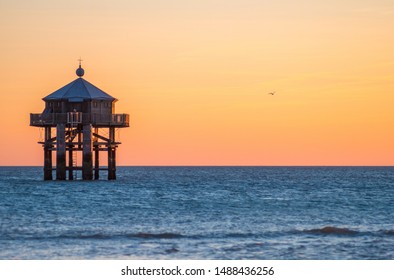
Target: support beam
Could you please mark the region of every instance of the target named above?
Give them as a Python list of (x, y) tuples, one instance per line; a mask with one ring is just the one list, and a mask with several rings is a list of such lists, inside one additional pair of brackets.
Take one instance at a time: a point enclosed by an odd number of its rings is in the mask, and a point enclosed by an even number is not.
[(95, 153), (95, 163), (94, 168), (95, 170), (94, 175), (94, 179), (97, 180), (99, 179), (99, 151), (98, 147), (95, 147), (94, 151)]
[(51, 127), (45, 127), (45, 133), (44, 152), (44, 180), (52, 180), (52, 150), (51, 131)]
[[(68, 151), (69, 155), (68, 162), (69, 160), (68, 168), (69, 166), (68, 171), (68, 178), (69, 180), (73, 180), (74, 178), (73, 171), (74, 171), (73, 167), (74, 169), (73, 162), (73, 145), (71, 145)], [(73, 141), (71, 140), (70, 140), (68, 141)]]
[(66, 178), (66, 157), (65, 152), (66, 154), (65, 135), (65, 125), (63, 124), (57, 124), (57, 142), (56, 146), (57, 150), (57, 154), (56, 159), (57, 159), (56, 164), (56, 179), (59, 180), (65, 180)]
[(95, 160), (94, 167), (94, 179), (97, 180), (99, 179), (99, 146), (97, 145), (98, 139), (97, 137), (98, 133), (98, 127), (94, 128), (94, 132), (93, 134), (95, 138), (94, 139), (94, 162)]
[(114, 147), (112, 147), (108, 149), (108, 180), (116, 180), (116, 148)]
[(108, 143), (108, 180), (116, 180), (116, 156), (115, 133), (115, 128), (113, 127), (109, 127), (109, 139), (110, 141)]
[(82, 176), (83, 180), (92, 180), (93, 178), (93, 172), (92, 151), (92, 128), (90, 124), (83, 126), (83, 159), (82, 172)]
[(77, 134), (78, 132), (78, 148), (81, 149), (82, 149), (82, 141), (81, 128), (79, 127)]
[[(102, 140), (106, 142), (108, 142), (111, 140), (107, 138), (98, 134), (98, 130), (96, 127), (95, 129), (95, 133), (93, 133), (93, 136)], [(97, 133), (96, 130), (96, 128), (97, 129)]]

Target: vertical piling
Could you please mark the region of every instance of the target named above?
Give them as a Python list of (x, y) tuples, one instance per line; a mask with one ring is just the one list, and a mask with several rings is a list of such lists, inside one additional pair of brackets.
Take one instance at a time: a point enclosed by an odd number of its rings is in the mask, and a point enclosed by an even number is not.
[(53, 146), (51, 140), (51, 127), (45, 127), (45, 132), (44, 151), (44, 180), (52, 180), (52, 148)]
[(93, 178), (93, 174), (92, 153), (92, 133), (91, 128), (92, 128), (90, 124), (86, 124), (88, 125), (83, 125), (83, 159), (82, 172), (82, 176), (83, 180), (92, 180)]
[[(94, 139), (95, 146), (94, 144), (94, 179), (97, 180), (99, 179), (99, 145), (97, 144), (98, 140), (98, 139), (96, 136)], [(98, 135), (98, 129), (96, 126), (94, 129), (96, 135)]]
[(69, 180), (73, 180), (74, 179), (73, 170), (74, 172), (73, 159), (73, 151), (74, 145), (70, 144), (72, 143), (72, 140), (71, 137), (69, 141), (70, 143), (68, 147), (69, 151), (68, 166), (68, 178)]
[(109, 127), (109, 134), (108, 153), (108, 180), (116, 180), (116, 156), (115, 152), (116, 148), (115, 141), (115, 128), (113, 127)]
[(65, 135), (65, 124), (57, 124), (57, 131), (56, 135), (57, 139), (56, 149), (57, 154), (56, 159), (57, 159), (56, 164), (56, 179), (59, 180), (65, 180), (66, 178), (66, 157), (65, 152), (66, 154)]
[(94, 150), (95, 154), (95, 158), (94, 173), (94, 179), (97, 180), (99, 179), (99, 147), (97, 146), (95, 146)]

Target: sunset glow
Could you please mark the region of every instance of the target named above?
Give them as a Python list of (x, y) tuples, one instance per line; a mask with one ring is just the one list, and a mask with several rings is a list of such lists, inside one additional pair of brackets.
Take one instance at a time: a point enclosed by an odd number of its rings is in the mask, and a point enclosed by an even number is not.
[(41, 113), (44, 107), (42, 98), (77, 78), (75, 74), (79, 56), (83, 59), (85, 79), (119, 100), (116, 104), (116, 112), (130, 114), (131, 127), (120, 131), (120, 145), (117, 165), (394, 165), (394, 2), (381, 0), (318, 1), (218, 0), (187, 1), (183, 0), (111, 1), (35, 1), (5, 0), (0, 3), (0, 33), (1, 81), (0, 124), (2, 129), (0, 165), (42, 165), (43, 159), (39, 128), (29, 127), (29, 113)]

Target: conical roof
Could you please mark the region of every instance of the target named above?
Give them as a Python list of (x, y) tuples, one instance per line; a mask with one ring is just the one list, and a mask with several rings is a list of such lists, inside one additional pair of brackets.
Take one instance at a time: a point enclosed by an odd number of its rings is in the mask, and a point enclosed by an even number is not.
[(84, 79), (80, 77), (63, 87), (43, 98), (44, 101), (58, 101), (79, 102), (96, 100), (103, 101), (116, 101), (117, 99), (111, 96), (95, 86)]

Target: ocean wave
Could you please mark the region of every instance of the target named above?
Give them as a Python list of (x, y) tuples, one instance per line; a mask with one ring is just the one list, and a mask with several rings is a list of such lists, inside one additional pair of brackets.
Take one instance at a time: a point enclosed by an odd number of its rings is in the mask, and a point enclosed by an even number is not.
[(168, 233), (170, 232), (162, 233), (149, 233), (139, 232), (141, 233), (133, 234), (128, 234), (127, 237), (143, 238), (147, 239), (151, 238), (152, 239), (171, 239), (184, 237), (183, 235), (176, 233)]
[(251, 238), (256, 236), (256, 234), (254, 233), (246, 233), (234, 232), (232, 233), (228, 233), (224, 235), (224, 237), (229, 238)]
[(80, 235), (60, 236), (60, 238), (64, 237), (65, 238), (89, 239), (100, 239), (121, 238), (132, 238), (153, 239), (170, 239), (179, 238), (183, 237), (183, 235), (176, 233), (165, 232), (163, 233), (156, 233), (141, 232), (137, 233), (115, 234), (109, 235), (111, 234), (104, 234), (100, 233), (85, 235), (84, 234)]
[(179, 252), (180, 250), (174, 247), (167, 249), (164, 251), (166, 254), (170, 254)]
[[(99, 240), (122, 239), (132, 239), (139, 240), (150, 239), (154, 240), (167, 239), (186, 239), (215, 240), (219, 239), (238, 240), (261, 240), (293, 235), (306, 234), (316, 235), (359, 236), (394, 236), (394, 230), (390, 229), (383, 229), (375, 231), (360, 231), (343, 227), (326, 226), (319, 228), (270, 231), (256, 232), (233, 232), (211, 233), (207, 232), (204, 234), (182, 234), (174, 232), (119, 232), (76, 232), (74, 233), (70, 232), (57, 235), (28, 234), (8, 235), (3, 235), (0, 240), (57, 240), (62, 239)], [(251, 246), (261, 246), (262, 242), (251, 243)]]
[(35, 238), (33, 239), (110, 239), (114, 237), (113, 235), (102, 233), (90, 233), (92, 234), (84, 233), (77, 233), (73, 234), (71, 233), (69, 234), (63, 234), (55, 236), (38, 236)]
[(358, 231), (352, 230), (347, 228), (343, 228), (331, 226), (325, 226), (327, 227), (313, 229), (305, 230), (302, 231), (306, 233), (317, 234), (326, 234), (345, 235), (353, 235), (359, 233)]
[(98, 240), (103, 239), (115, 239), (130, 238), (153, 239), (170, 239), (181, 238), (185, 236), (177, 233), (163, 232), (165, 233), (149, 233), (141, 232), (139, 233), (92, 233), (70, 233), (58, 235), (51, 236), (47, 235), (34, 236), (28, 235), (30, 236), (20, 236), (16, 239), (42, 240), (61, 239), (94, 239)]
[(382, 232), (387, 235), (394, 235), (394, 230), (383, 230)]

